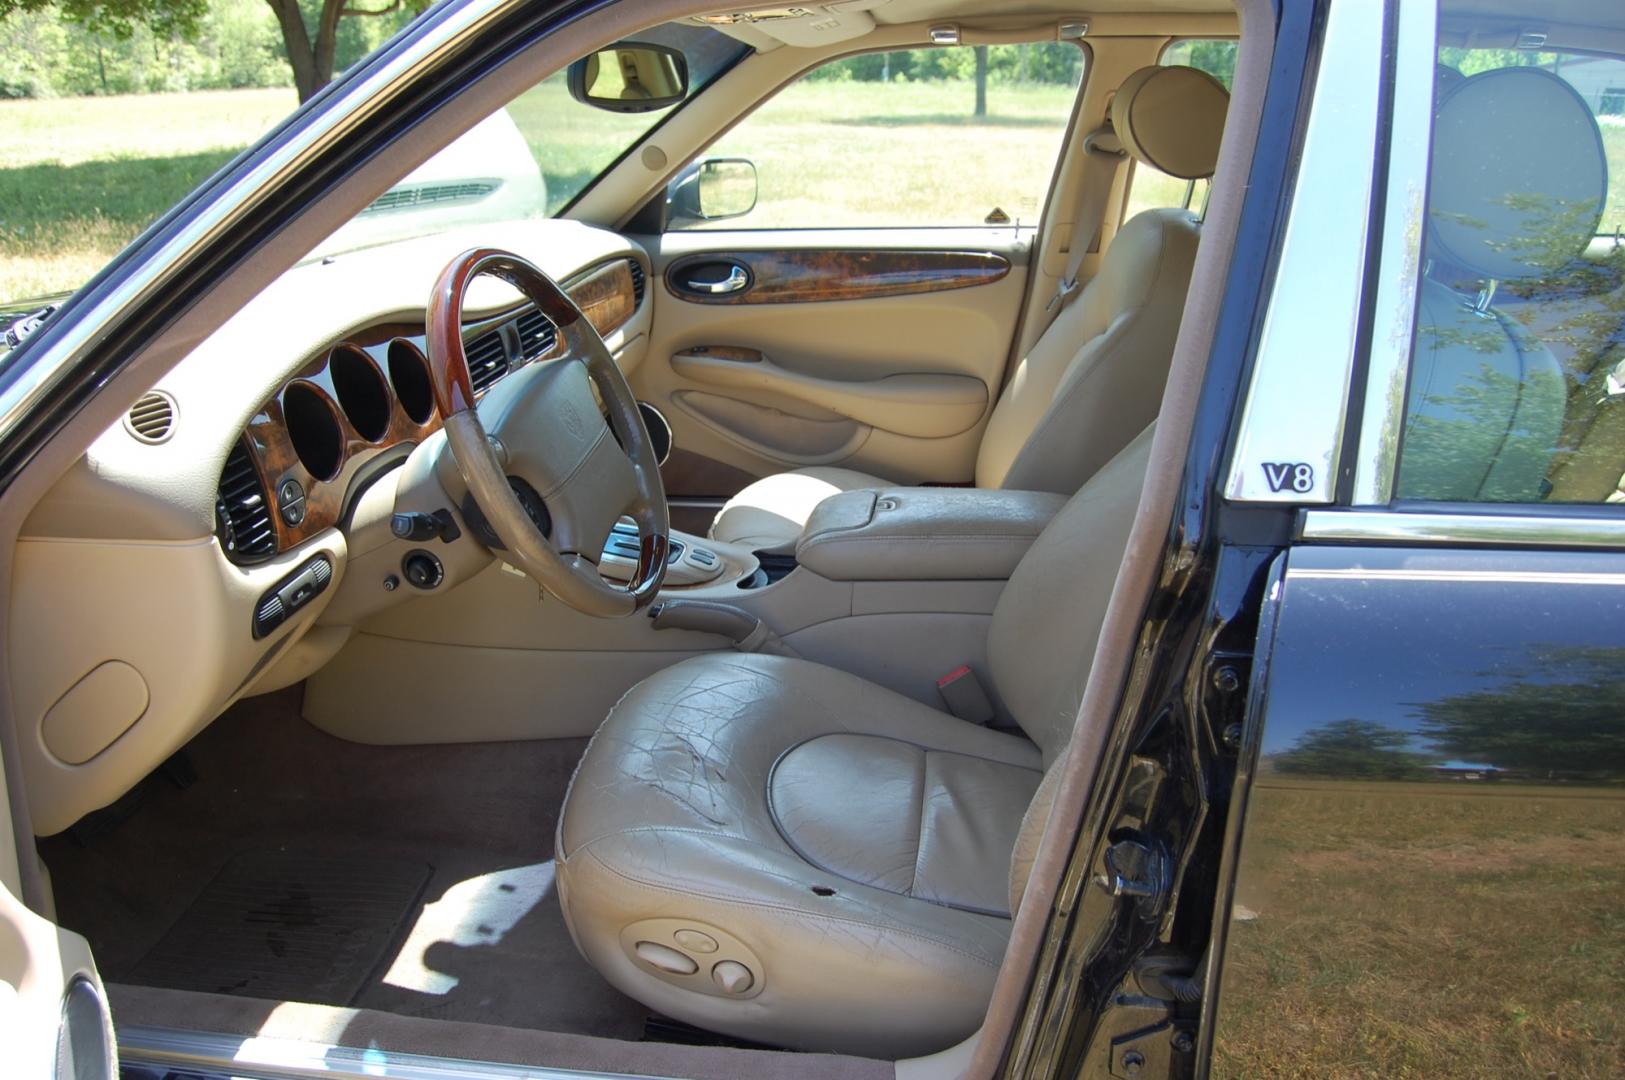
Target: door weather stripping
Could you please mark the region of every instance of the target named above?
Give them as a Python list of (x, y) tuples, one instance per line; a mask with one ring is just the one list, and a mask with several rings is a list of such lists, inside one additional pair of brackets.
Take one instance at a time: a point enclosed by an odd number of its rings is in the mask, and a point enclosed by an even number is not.
[(118, 1028), (120, 1065), (124, 1078), (162, 1078), (182, 1074), (192, 1080), (226, 1078), (234, 1080), (486, 1080), (646, 1080), (629, 1075), (463, 1060), (283, 1039), (236, 1036), (159, 1028), (122, 1026)]

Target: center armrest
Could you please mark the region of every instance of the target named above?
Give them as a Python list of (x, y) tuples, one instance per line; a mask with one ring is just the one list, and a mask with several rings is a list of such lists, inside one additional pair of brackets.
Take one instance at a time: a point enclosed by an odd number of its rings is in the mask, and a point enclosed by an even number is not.
[(797, 563), (825, 578), (839, 581), (1006, 580), (1043, 528), (1066, 501), (1064, 496), (1048, 493), (999, 490), (933, 488), (894, 488), (850, 491), (831, 496), (816, 506), (796, 547)]

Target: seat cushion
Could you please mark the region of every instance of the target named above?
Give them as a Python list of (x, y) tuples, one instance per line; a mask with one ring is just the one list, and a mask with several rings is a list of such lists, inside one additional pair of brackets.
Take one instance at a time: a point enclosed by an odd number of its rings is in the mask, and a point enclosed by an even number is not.
[(720, 542), (739, 544), (755, 550), (787, 554), (791, 552), (814, 508), (827, 497), (846, 491), (893, 486), (889, 480), (860, 471), (829, 467), (814, 467), (773, 475), (750, 484), (728, 501), (719, 512), (710, 529), (711, 538)]
[[(971, 1034), (980, 1022), (1008, 939), (1007, 874), (1022, 815), (1041, 779), (1039, 751), (1026, 739), (971, 725), (850, 675), (796, 658), (729, 653), (694, 658), (658, 673), (628, 692), (596, 735), (576, 773), (559, 826), (558, 883), (567, 919), (584, 956), (609, 982), (657, 1011), (715, 1031), (776, 1045), (891, 1057), (936, 1051)], [(728, 994), (711, 977), (718, 958), (741, 958), (751, 977), (748, 990)], [(638, 958), (640, 942), (676, 952), (649, 952), (677, 972)], [(713, 952), (693, 952), (687, 941), (721, 942)]]

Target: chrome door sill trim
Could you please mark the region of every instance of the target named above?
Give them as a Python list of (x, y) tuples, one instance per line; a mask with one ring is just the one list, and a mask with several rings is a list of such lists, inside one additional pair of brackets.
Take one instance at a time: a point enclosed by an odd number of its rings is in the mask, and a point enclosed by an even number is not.
[(1298, 536), (1302, 541), (1437, 545), (1465, 544), (1525, 547), (1625, 548), (1625, 520), (1557, 516), (1428, 512), (1307, 510), (1301, 515)]
[(118, 1026), (117, 1031), (120, 1066), (147, 1067), (251, 1080), (377, 1080), (498, 1080), (651, 1080), (644, 1075), (592, 1072), (457, 1059), (363, 1048), (342, 1047), (327, 1043), (150, 1027)]

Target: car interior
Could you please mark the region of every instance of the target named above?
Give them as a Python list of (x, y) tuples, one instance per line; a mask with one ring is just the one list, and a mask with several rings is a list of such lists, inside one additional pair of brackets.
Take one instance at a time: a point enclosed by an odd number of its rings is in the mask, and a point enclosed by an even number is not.
[[(663, 1075), (892, 1075), (894, 1061), (919, 1058), (920, 1076), (963, 1069), (991, 1012), (1016, 1009), (1068, 840), (1056, 821), (1079, 806), (1155, 568), (1238, 215), (1271, 47), (1258, 6), (1211, 0), (1106, 0), (1089, 8), (951, 0), (866, 0), (749, 12), (661, 0), (575, 27), (430, 128), (440, 145), (568, 63), (625, 109), (663, 101), (686, 71), (659, 52), (603, 52), (611, 43), (717, 35), (738, 52), (552, 217), (445, 231), (298, 262), (224, 311), (43, 487), (14, 544), (8, 659), (19, 774), (56, 920), (90, 940), (118, 1021)], [(748, 218), (669, 228), (694, 164), (760, 107), (822, 63), (890, 49), (1042, 41), (1081, 48), (1085, 59), (1037, 220), (978, 227), (753, 229)], [(1502, 318), (1494, 346), (1441, 347), (1412, 419), (1449, 444), (1453, 383), (1486, 361), (1522, 372), (1508, 409), (1541, 448), (1565, 418), (1563, 380), (1530, 380), (1529, 365), (1556, 367)], [(1439, 121), (1470, 162), (1487, 95), (1529, 96), (1491, 72), (1442, 95)], [(1551, 457), (1503, 455), (1499, 478), (1427, 468), (1426, 432), (1407, 461), (1432, 485), (1541, 485)], [(1514, 256), (1460, 237), (1460, 275), (1518, 279)], [(1171, 45), (1194, 39), (1235, 43), (1233, 72), (1169, 62)], [(432, 152), (428, 138), (349, 190), (361, 207)], [(1442, 266), (1423, 289), (1425, 321), (1466, 320)], [(1596, 152), (1557, 135), (1545, 160), (1579, 186)], [(1179, 201), (1129, 212), (1137, 174), (1170, 178)]]

